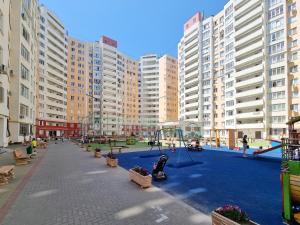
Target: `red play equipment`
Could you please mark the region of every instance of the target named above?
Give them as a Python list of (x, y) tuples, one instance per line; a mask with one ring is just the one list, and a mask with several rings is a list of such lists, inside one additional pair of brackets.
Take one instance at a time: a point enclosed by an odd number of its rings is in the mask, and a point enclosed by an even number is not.
[(279, 145), (271, 147), (272, 148), (263, 149), (259, 149), (253, 152), (254, 157), (256, 155), (262, 154), (267, 152), (272, 151), (274, 150), (282, 147), (282, 144), (279, 144)]

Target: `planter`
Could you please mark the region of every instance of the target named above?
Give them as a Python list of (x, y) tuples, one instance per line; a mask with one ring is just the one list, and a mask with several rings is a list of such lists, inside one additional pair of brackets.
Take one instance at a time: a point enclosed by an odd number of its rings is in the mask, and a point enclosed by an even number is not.
[(88, 147), (87, 145), (86, 150), (86, 151), (91, 152), (92, 151), (92, 147)]
[(151, 186), (152, 182), (152, 176), (150, 175), (144, 176), (131, 169), (129, 171), (129, 179), (134, 182), (141, 186), (143, 188), (147, 188)]
[(108, 166), (113, 167), (117, 167), (118, 163), (118, 159), (114, 159), (112, 158), (106, 157), (106, 162)]
[(213, 211), (211, 215), (212, 217), (212, 225), (259, 225), (259, 224), (254, 222), (250, 220), (250, 221), (246, 223), (241, 223), (243, 224), (234, 221), (226, 217), (225, 217), (218, 213), (214, 211)]
[(101, 158), (101, 152), (96, 152), (96, 150), (94, 156), (97, 158)]

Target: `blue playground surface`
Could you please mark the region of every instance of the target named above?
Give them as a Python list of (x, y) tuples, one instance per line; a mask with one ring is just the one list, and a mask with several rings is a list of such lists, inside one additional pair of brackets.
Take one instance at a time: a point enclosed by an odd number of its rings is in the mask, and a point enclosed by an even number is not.
[[(162, 152), (168, 155), (169, 159), (164, 170), (168, 175), (168, 180), (160, 182), (153, 182), (154, 185), (161, 188), (172, 195), (181, 199), (188, 204), (205, 213), (209, 214), (215, 209), (226, 204), (233, 204), (238, 205), (247, 212), (251, 219), (262, 225), (282, 225), (281, 208), (280, 166), (280, 150), (263, 154), (263, 156), (243, 158), (240, 151), (229, 150), (225, 147), (217, 150), (209, 149), (205, 145), (206, 150), (202, 152), (188, 152), (183, 148), (177, 148), (175, 154), (169, 150), (163, 150)], [(129, 169), (137, 165), (146, 168), (151, 172), (154, 162), (158, 161), (161, 153), (157, 150), (147, 150), (142, 152), (122, 153), (118, 155), (120, 166)], [(251, 149), (247, 152), (251, 153), (254, 149)]]

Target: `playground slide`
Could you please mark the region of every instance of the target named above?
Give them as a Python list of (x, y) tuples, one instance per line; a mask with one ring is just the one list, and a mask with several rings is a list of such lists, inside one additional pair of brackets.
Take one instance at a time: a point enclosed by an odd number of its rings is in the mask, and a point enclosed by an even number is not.
[(260, 149), (253, 152), (253, 155), (257, 155), (262, 154), (267, 152), (272, 151), (274, 150), (282, 147), (281, 143), (280, 145), (274, 146), (270, 148), (264, 149)]

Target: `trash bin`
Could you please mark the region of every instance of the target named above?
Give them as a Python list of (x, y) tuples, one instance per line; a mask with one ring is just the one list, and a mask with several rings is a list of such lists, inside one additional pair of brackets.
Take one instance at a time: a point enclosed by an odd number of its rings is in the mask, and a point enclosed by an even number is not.
[(26, 149), (28, 155), (31, 155), (32, 153), (32, 146), (30, 144)]

